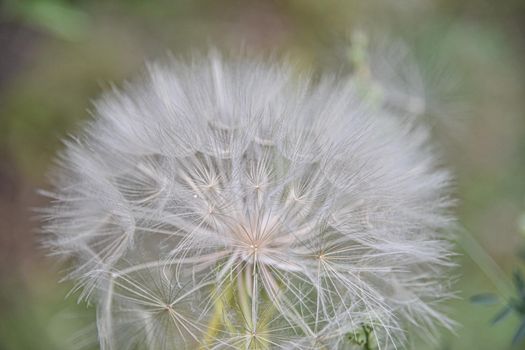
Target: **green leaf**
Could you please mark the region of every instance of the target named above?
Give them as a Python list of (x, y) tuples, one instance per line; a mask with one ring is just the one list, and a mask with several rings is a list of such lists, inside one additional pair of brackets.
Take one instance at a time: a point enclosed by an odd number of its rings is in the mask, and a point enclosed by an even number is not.
[(499, 299), (498, 299), (497, 295), (489, 293), (483, 293), (485, 294), (480, 294), (474, 295), (470, 297), (470, 301), (473, 303), (483, 305), (494, 305), (499, 303)]
[(514, 308), (510, 305), (506, 305), (503, 309), (498, 312), (495, 317), (491, 320), (491, 324), (494, 325), (505, 319), (512, 313), (513, 309)]
[(525, 320), (523, 320), (521, 324), (515, 334), (513, 338), (512, 343), (514, 345), (516, 345), (522, 342), (525, 338)]
[(525, 280), (520, 270), (517, 269), (513, 271), (513, 276), (514, 284), (520, 296), (523, 298), (525, 297)]

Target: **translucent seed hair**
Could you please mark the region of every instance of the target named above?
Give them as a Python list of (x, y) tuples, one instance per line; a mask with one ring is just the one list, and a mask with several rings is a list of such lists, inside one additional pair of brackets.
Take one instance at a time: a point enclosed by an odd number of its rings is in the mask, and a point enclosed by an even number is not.
[(72, 261), (67, 277), (77, 282), (74, 290), (97, 306), (97, 328), (101, 350), (171, 349), (406, 349), (416, 333), (427, 339), (452, 324), (438, 306), (449, 297), (451, 263), (449, 173), (440, 167), (426, 127), (387, 98), (400, 95), (393, 91), (378, 93), (378, 87), (360, 76), (340, 77), (300, 74), (286, 60), (228, 59), (214, 53), (190, 61), (173, 60), (149, 65), (146, 74), (121, 88), (106, 92), (95, 103), (93, 117), (78, 136), (67, 141), (53, 176), (52, 205), (46, 210), (44, 228), (50, 250)]

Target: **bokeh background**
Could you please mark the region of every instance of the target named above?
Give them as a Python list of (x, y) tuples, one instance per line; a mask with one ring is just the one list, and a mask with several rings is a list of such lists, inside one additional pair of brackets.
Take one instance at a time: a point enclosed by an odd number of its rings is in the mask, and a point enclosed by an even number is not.
[(285, 51), (300, 68), (324, 71), (343, 71), (353, 33), (367, 33), (384, 41), (401, 40), (411, 51), (423, 74), (429, 109), (426, 115), (445, 154), (444, 160), (456, 173), (457, 210), (462, 228), (458, 238), (458, 298), (449, 304), (450, 313), (459, 323), (454, 333), (443, 332), (437, 344), (426, 347), (434, 350), (491, 349), (525, 349), (524, 341), (512, 346), (511, 341), (522, 320), (517, 314), (492, 327), (489, 321), (502, 305), (478, 306), (468, 300), (473, 294), (493, 291), (504, 298), (513, 295), (512, 270), (525, 267), (519, 255), (525, 243), (525, 0), (400, 0), (394, 1), (272, 0), (113, 0), (99, 1), (77, 0), (2, 0), (0, 4), (0, 350), (66, 350), (82, 344), (87, 349), (96, 349), (93, 306), (76, 303), (75, 295), (65, 298), (72, 285), (66, 282), (59, 284), (61, 266), (38, 247), (38, 225), (33, 209), (46, 204), (35, 189), (47, 187), (45, 175), (52, 165), (53, 155), (62, 147), (61, 140), (78, 128), (78, 122), (89, 116), (90, 102), (113, 82), (119, 83), (140, 71), (147, 60), (171, 54), (186, 56), (211, 46), (237, 48), (243, 45), (262, 54)]

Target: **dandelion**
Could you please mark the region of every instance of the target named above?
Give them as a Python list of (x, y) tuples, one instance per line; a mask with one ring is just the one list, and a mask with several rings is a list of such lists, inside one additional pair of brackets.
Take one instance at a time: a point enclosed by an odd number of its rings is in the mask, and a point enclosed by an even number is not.
[(451, 327), (451, 321), (439, 311), (439, 304), (451, 296), (448, 291), (451, 249), (447, 232), (453, 221), (450, 215), (449, 174), (440, 168), (426, 128), (390, 109), (391, 105), (370, 97), (361, 78), (340, 79), (295, 73), (291, 64), (241, 58), (233, 60), (214, 53), (189, 63), (175, 60), (150, 65), (143, 79), (107, 93), (95, 103), (94, 116), (81, 135), (67, 142), (53, 179), (52, 207), (46, 211), (45, 230), (49, 247), (58, 255), (74, 260), (67, 277), (76, 280), (81, 299), (92, 300), (97, 306), (97, 328), (101, 349), (405, 349), (415, 334), (435, 335), (439, 326)]

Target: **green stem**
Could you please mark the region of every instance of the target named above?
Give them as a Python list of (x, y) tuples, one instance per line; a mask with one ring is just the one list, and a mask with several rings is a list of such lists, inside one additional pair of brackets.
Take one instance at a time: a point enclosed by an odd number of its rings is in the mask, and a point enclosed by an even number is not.
[[(255, 303), (259, 302), (262, 297), (258, 296), (257, 279), (255, 268), (250, 273), (240, 272), (237, 277), (227, 283), (224, 283), (224, 290), (221, 294), (217, 289), (217, 298), (214, 302), (214, 311), (209, 320), (206, 333), (202, 344), (199, 350), (205, 350), (215, 341), (217, 336), (223, 328), (233, 333), (238, 332), (256, 332), (255, 337), (247, 336), (245, 349), (251, 349), (266, 350), (270, 349), (270, 344), (261, 335), (268, 331), (267, 326), (276, 310), (275, 306), (265, 309), (262, 315), (259, 315), (258, 309)], [(239, 316), (244, 322), (242, 329), (238, 329), (224, 316), (227, 312), (229, 308), (235, 308)], [(252, 278), (252, 288), (249, 290), (247, 278)], [(246, 264), (243, 269), (251, 269), (252, 265)]]
[(224, 324), (224, 312), (227, 304), (231, 304), (233, 297), (233, 283), (229, 283), (226, 288), (223, 295), (218, 294), (217, 300), (215, 301), (214, 312), (208, 324), (207, 328), (207, 332), (204, 337), (204, 342), (200, 349), (201, 350), (207, 349), (206, 346), (212, 344), (216, 337), (222, 326), (231, 327), (231, 324), (228, 323)]
[(515, 291), (512, 282), (504, 276), (506, 275), (499, 266), (472, 235), (466, 230), (462, 230), (462, 236), (461, 245), (470, 257), (493, 283), (498, 290), (505, 296), (509, 296)]

